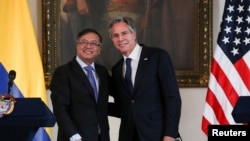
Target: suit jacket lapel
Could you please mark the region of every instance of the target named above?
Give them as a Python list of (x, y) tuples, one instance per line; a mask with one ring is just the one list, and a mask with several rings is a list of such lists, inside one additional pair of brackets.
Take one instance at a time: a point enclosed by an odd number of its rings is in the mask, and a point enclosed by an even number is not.
[(144, 72), (145, 65), (146, 65), (149, 58), (148, 57), (148, 53), (145, 47), (142, 47), (142, 49), (140, 57), (138, 66), (135, 78), (134, 89), (134, 91), (136, 91), (138, 86), (138, 84), (142, 77), (145, 71)]
[(99, 90), (98, 102), (100, 98), (101, 99), (103, 95), (101, 94), (104, 92), (102, 92), (104, 89), (102, 83), (107, 83), (106, 80), (102, 80), (105, 79), (102, 77), (106, 74), (102, 74), (105, 73), (98, 67), (99, 66), (95, 64), (95, 66), (96, 72), (99, 78), (99, 88), (98, 92)]
[(88, 86), (87, 87), (91, 92), (91, 96), (93, 99), (94, 100), (95, 100), (94, 93), (94, 92), (90, 83), (87, 76), (86, 75), (83, 71), (83, 70), (80, 65), (79, 65), (75, 59), (76, 58), (74, 58), (71, 63), (72, 65), (72, 69), (77, 76), (80, 76), (77, 78), (81, 79), (82, 82), (84, 86)]
[[(123, 67), (124, 59), (123, 58), (119, 60), (117, 68), (115, 73), (116, 73), (118, 78), (116, 79), (122, 83), (117, 83), (122, 85), (121, 86), (120, 89), (124, 89), (125, 92), (126, 90), (128, 94), (129, 92), (129, 91), (126, 84), (123, 74)], [(131, 96), (131, 94), (127, 95), (130, 96)]]

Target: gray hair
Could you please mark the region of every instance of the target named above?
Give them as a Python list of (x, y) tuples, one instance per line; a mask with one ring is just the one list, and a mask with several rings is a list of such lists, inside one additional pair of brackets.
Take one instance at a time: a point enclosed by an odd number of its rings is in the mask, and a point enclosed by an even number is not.
[(134, 22), (132, 18), (130, 17), (124, 16), (120, 16), (118, 17), (114, 17), (116, 18), (112, 19), (108, 26), (108, 30), (110, 34), (111, 39), (112, 37), (111, 32), (112, 28), (115, 23), (123, 22), (127, 24), (130, 31), (132, 32), (136, 32), (136, 27)]

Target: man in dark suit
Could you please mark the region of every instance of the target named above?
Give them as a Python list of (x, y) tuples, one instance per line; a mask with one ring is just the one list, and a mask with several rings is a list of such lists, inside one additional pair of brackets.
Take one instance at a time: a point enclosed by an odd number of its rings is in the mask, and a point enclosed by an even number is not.
[[(115, 47), (121, 52), (123, 56), (112, 68), (112, 76), (114, 92), (113, 94), (114, 100), (114, 105), (110, 104), (109, 114), (115, 116), (121, 116), (121, 121), (119, 135), (119, 141), (174, 141), (178, 136), (178, 129), (181, 112), (181, 100), (176, 77), (171, 60), (167, 52), (159, 48), (151, 47), (147, 47), (144, 45), (140, 45), (137, 43), (136, 30), (133, 20), (129, 17), (118, 17), (113, 19), (109, 25), (109, 30), (111, 38)], [(129, 65), (125, 63), (127, 59), (131, 61)]]
[[(51, 97), (54, 115), (57, 117), (58, 131), (58, 141), (109, 141), (110, 139), (109, 135), (108, 112), (108, 103), (109, 85), (110, 77), (106, 68), (94, 62), (99, 55), (100, 55), (102, 38), (100, 34), (96, 30), (92, 29), (85, 29), (78, 34), (76, 45), (77, 54), (70, 62), (57, 68), (54, 73), (52, 79), (50, 86), (51, 92)], [(87, 68), (91, 68), (90, 69), (89, 73)], [(89, 75), (92, 78), (88, 78)], [(93, 88), (92, 85), (92, 80), (93, 82)]]

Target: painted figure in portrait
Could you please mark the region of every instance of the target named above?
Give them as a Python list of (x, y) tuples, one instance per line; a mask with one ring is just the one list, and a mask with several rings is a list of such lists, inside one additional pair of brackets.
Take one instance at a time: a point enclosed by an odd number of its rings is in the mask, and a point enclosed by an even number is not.
[(72, 59), (76, 51), (71, 48), (75, 42), (75, 37), (80, 30), (87, 27), (94, 28), (101, 33), (104, 39), (102, 52), (97, 61), (101, 64), (105, 65), (109, 70), (120, 57), (119, 52), (114, 48), (107, 30), (107, 26), (110, 20), (115, 17), (121, 15), (131, 16), (137, 24), (138, 43), (142, 42), (147, 45), (166, 49), (169, 53), (173, 62), (175, 69), (192, 69), (194, 65), (194, 41), (195, 37), (194, 30), (194, 12), (195, 3), (191, 1), (175, 0), (61, 0), (60, 28), (61, 36), (60, 50), (61, 54), (61, 63), (63, 64)]

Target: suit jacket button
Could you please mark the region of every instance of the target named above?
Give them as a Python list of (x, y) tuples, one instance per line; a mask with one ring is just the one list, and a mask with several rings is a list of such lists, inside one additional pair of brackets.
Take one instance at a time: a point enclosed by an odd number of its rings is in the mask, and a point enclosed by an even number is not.
[(131, 103), (135, 103), (135, 100), (131, 100)]

